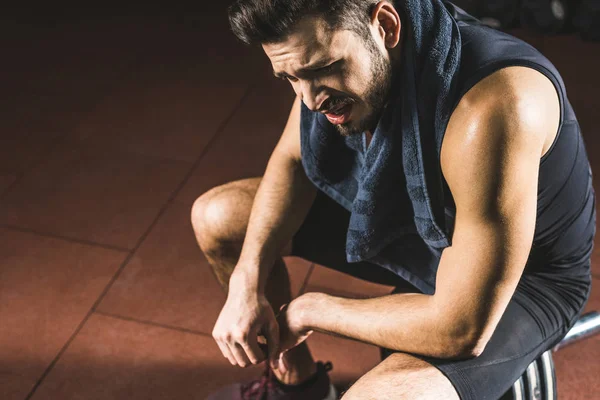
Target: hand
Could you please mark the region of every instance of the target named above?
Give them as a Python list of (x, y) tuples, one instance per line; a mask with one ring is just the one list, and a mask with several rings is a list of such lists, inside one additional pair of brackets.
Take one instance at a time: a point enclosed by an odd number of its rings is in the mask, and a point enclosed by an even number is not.
[(252, 364), (257, 364), (265, 360), (266, 355), (260, 348), (258, 342), (258, 334), (264, 335), (267, 341), (269, 356), (271, 364), (277, 367), (277, 360), (279, 344), (279, 328), (272, 307), (264, 295), (244, 288), (230, 286), (229, 293), (225, 304), (218, 318), (212, 333), (223, 355), (229, 360), (231, 364), (246, 367)]
[(302, 323), (302, 312), (304, 312), (302, 305), (302, 295), (287, 305), (283, 305), (277, 317), (277, 321), (279, 326), (280, 338), (278, 355), (279, 361), (279, 370), (283, 373), (287, 372), (287, 367), (283, 354), (288, 350), (295, 347), (307, 339), (313, 332)]

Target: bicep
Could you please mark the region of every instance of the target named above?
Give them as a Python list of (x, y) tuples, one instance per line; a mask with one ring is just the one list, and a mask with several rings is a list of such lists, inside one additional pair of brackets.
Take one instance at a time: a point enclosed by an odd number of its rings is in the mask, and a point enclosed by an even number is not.
[[(495, 109), (468, 125), (473, 130), (467, 134), (462, 133), (450, 138), (451, 145), (445, 161), (445, 175), (456, 204), (456, 218), (451, 247), (444, 249), (439, 265), (436, 283), (436, 303), (450, 324), (454, 323), (458, 334), (465, 333), (487, 341), (493, 332), (514, 292), (522, 274), (529, 255), (534, 234), (537, 208), (537, 187), (539, 168), (539, 157), (542, 141), (535, 125), (527, 122), (526, 118), (502, 118)], [(519, 115), (518, 107), (513, 111)]]

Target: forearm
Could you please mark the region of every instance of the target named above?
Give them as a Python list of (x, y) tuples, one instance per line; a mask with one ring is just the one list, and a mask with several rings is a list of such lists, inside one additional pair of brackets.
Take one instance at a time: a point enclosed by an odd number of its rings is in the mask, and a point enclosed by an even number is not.
[(289, 242), (304, 220), (316, 196), (317, 190), (306, 176), (301, 163), (276, 150), (272, 155), (255, 197), (239, 261), (233, 279), (240, 278), (244, 283), (260, 292), (264, 291), (267, 278), (276, 259), (285, 245)]
[(297, 300), (295, 306), (300, 325), (307, 329), (345, 337), (398, 351), (439, 358), (462, 358), (470, 356), (472, 340), (469, 329), (458, 322), (449, 320), (441, 309), (435, 302), (434, 296), (413, 293), (397, 294), (371, 299), (348, 299), (330, 296), (320, 293), (308, 293)]

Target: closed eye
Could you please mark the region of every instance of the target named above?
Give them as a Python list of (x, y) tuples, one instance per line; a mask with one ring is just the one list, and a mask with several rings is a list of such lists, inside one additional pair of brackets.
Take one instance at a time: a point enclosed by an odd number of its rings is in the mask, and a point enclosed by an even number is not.
[(339, 60), (327, 66), (315, 70), (315, 72), (323, 74), (326, 74), (332, 72), (335, 67), (341, 60)]
[[(302, 79), (302, 77), (307, 78), (311, 75), (317, 74), (318, 75), (325, 75), (331, 73), (339, 64), (342, 60), (337, 61), (333, 63), (323, 67), (311, 70), (307, 69), (302, 71), (297, 75)], [(287, 81), (296, 82), (299, 78), (288, 75), (284, 73), (278, 73), (274, 75), (280, 79)]]

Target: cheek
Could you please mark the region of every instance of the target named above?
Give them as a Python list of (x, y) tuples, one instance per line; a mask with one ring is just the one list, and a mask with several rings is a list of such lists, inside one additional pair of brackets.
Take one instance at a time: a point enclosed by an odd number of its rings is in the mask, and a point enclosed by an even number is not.
[(363, 101), (368, 88), (368, 83), (372, 80), (372, 76), (371, 72), (366, 63), (362, 62), (358, 58), (357, 62), (353, 63), (348, 70), (345, 77), (345, 81), (348, 88), (359, 99)]

